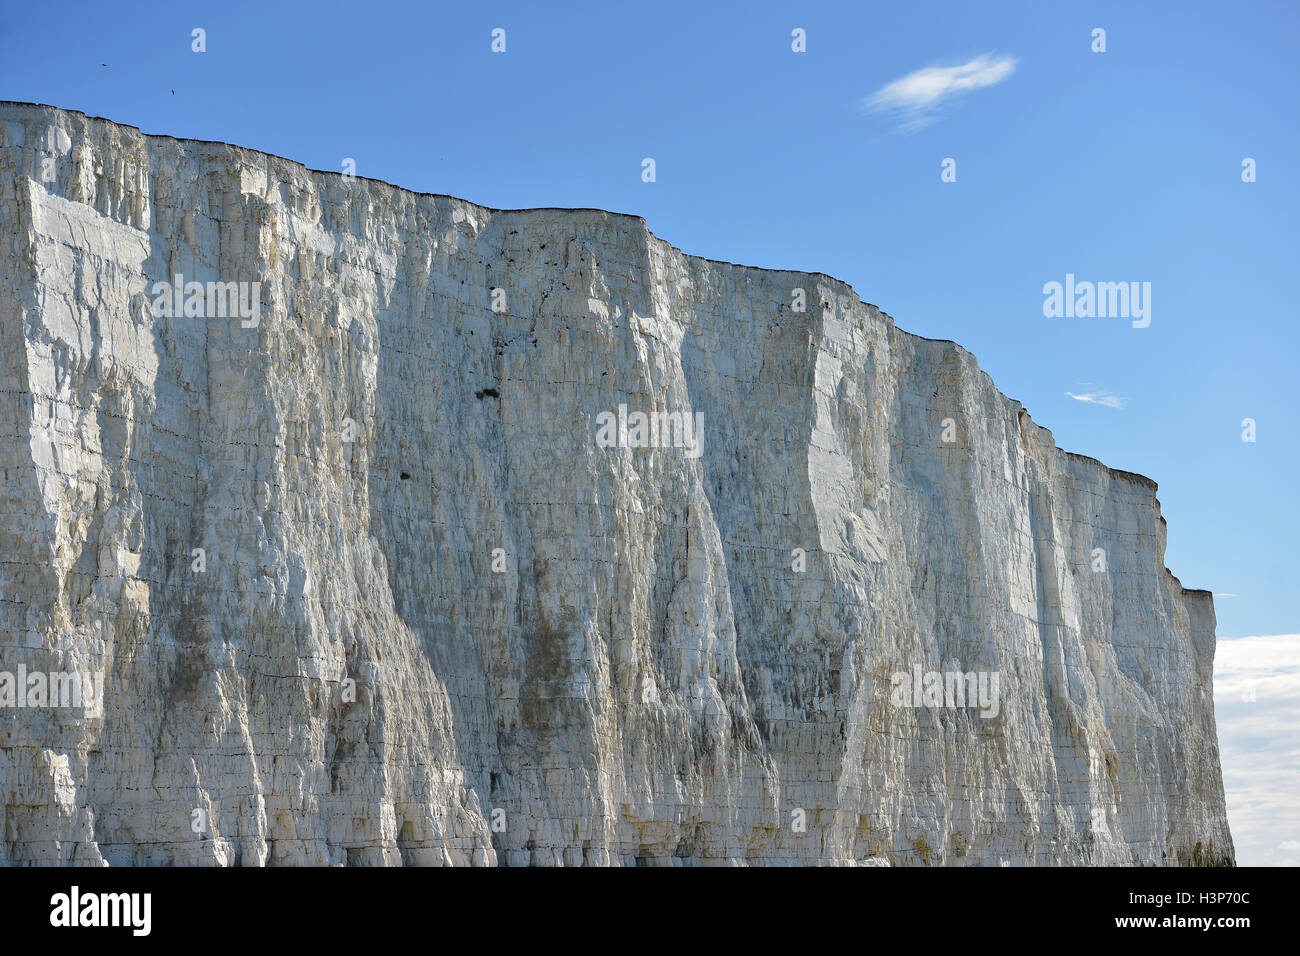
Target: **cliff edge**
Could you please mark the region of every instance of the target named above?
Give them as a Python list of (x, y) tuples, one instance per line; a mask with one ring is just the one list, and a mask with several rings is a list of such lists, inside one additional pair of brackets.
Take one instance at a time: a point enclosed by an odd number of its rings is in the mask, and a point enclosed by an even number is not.
[(1212, 700), (1215, 613), (1209, 593), (1185, 590), (1164, 567), (1165, 533), (1153, 482), (1065, 452), (956, 345), (907, 334), (845, 284), (824, 275), (750, 268), (688, 256), (651, 234), (642, 219), (594, 210), (499, 210), (327, 172), (227, 144), (177, 140), (49, 106), (0, 103), (0, 391), (6, 431), (0, 493), (0, 670), (16, 676), (0, 686), (0, 864), (1155, 864), (1232, 864)]

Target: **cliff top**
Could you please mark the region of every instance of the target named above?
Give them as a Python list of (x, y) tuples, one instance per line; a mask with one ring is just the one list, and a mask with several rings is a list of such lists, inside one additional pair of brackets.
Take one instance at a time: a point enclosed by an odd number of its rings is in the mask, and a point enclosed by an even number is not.
[[(373, 177), (354, 175), (356, 179), (384, 186), (408, 195), (452, 200), (492, 213), (527, 213), (531, 212), (594, 213), (631, 220), (640, 224), (650, 238), (663, 243), (687, 259), (742, 269), (783, 273), (821, 278), (844, 288), (866, 306), (876, 312), (901, 334), (922, 342), (950, 345), (970, 356), (978, 370), (978, 362), (975, 356), (957, 342), (947, 339), (934, 339), (900, 328), (892, 316), (872, 303), (865, 302), (849, 282), (819, 271), (795, 270), (751, 265), (689, 254), (655, 234), (649, 227), (645, 218), (639, 215), (591, 207), (546, 207), (502, 208), (489, 206), (449, 194), (420, 192)], [(342, 176), (338, 171), (313, 169), (298, 161), (272, 153), (222, 141), (177, 137), (163, 133), (146, 133), (138, 127), (81, 111), (40, 103), (0, 100), (0, 107), (46, 110), (83, 117), (87, 120), (110, 124), (117, 128), (133, 131), (142, 137), (211, 146), (219, 146), (284, 162), (312, 174)], [(1111, 467), (1095, 458), (1066, 450), (1055, 444), (1054, 437), (1052, 445), (1068, 457), (1090, 462), (1107, 473), (1110, 478), (1136, 483), (1156, 493), (1159, 486), (1154, 480), (1141, 474)], [(1016, 403), (1037, 427), (1052, 435), (1049, 429), (1037, 424), (1023, 404), (997, 389), (1000, 394)], [(996, 389), (996, 385), (984, 370), (979, 370)]]

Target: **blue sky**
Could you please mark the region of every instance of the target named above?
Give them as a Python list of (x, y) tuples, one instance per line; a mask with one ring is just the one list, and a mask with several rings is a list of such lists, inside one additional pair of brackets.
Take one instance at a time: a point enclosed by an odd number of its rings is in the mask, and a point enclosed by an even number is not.
[[(590, 206), (643, 215), (653, 231), (688, 253), (761, 266), (822, 271), (846, 280), (910, 332), (957, 341), (1066, 448), (1156, 479), (1169, 533), (1166, 563), (1186, 586), (1216, 591), (1220, 638), (1296, 633), (1297, 546), (1296, 273), (1300, 250), (1297, 95), (1300, 90), (1300, 6), (1292, 3), (906, 3), (568, 4), (312, 3), (309, 17), (265, 3), (133, 4), (129, 16), (104, 3), (9, 5), (0, 15), (0, 97), (74, 108), (158, 133), (232, 142), (335, 171), (351, 156), (358, 174), (497, 207)], [(1124, 318), (1045, 318), (1043, 286), (1070, 273), (1082, 280), (1151, 282), (1151, 326), (1137, 330)], [(915, 95), (949, 92), (931, 110), (880, 109), (916, 70), (938, 68), (900, 88)], [(206, 30), (206, 53), (191, 52), (193, 28)], [(506, 52), (491, 52), (492, 29), (506, 30)], [(941, 182), (941, 162), (956, 159), (956, 182)], [(642, 182), (642, 158), (656, 160), (656, 182)], [(1242, 182), (1243, 158), (1255, 159), (1257, 182)], [(806, 30), (806, 53), (791, 51), (793, 29)], [(1106, 53), (1092, 52), (1094, 28), (1106, 30)], [(1244, 418), (1256, 421), (1256, 442), (1241, 441)]]
[[(1068, 449), (1156, 479), (1169, 529), (1168, 565), (1186, 586), (1216, 591), (1222, 637), (1293, 632), (1298, 520), (1293, 494), (1300, 431), (1291, 392), (1300, 353), (1292, 279), (1300, 246), (1297, 185), (1300, 10), (1295, 4), (850, 4), (566, 4), (558, 14), (538, 4), (314, 3), (309, 18), (266, 4), (138, 5), (128, 17), (103, 4), (11, 5), (0, 17), (0, 96), (73, 108), (159, 133), (235, 142), (334, 171), (352, 156), (359, 174), (498, 207), (592, 206), (643, 215), (654, 232), (691, 254), (756, 265), (822, 271), (843, 279), (911, 332), (958, 341)], [(917, 130), (893, 113), (863, 111), (863, 99), (918, 69), (962, 65), (983, 56), (1015, 61), (1002, 81), (952, 96)], [(1151, 326), (1138, 330), (1122, 319), (1044, 318), (1042, 285), (1070, 273), (1082, 280), (1152, 282)], [(956, 159), (957, 182), (941, 183), (941, 160)], [(1242, 158), (1256, 159), (1257, 182), (1241, 182)], [(493, 28), (506, 29), (506, 53), (490, 51)], [(192, 28), (206, 30), (206, 53), (191, 52)], [(1106, 29), (1106, 53), (1092, 53), (1092, 29)], [(656, 159), (656, 182), (641, 181), (642, 158)], [(1066, 395), (1117, 396), (1120, 409)], [(1242, 442), (1242, 419), (1256, 420), (1257, 441)], [(806, 53), (791, 51), (794, 28), (806, 30)]]

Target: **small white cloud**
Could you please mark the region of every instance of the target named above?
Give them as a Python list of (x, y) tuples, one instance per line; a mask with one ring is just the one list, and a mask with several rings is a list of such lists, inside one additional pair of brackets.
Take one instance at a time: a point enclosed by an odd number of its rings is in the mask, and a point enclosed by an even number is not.
[(956, 95), (1000, 83), (1012, 74), (1018, 61), (1013, 57), (984, 54), (966, 63), (947, 67), (929, 67), (914, 71), (886, 85), (862, 101), (863, 111), (897, 113), (902, 119), (901, 128), (912, 130), (920, 128), (933, 120), (942, 105)]
[(1100, 405), (1111, 408), (1119, 409), (1123, 407), (1123, 400), (1111, 392), (1101, 391), (1078, 394), (1068, 391), (1064, 394), (1077, 401)]
[(1238, 597), (1238, 595), (1233, 593), (1219, 592), (1214, 592), (1212, 597), (1218, 598), (1229, 599)]

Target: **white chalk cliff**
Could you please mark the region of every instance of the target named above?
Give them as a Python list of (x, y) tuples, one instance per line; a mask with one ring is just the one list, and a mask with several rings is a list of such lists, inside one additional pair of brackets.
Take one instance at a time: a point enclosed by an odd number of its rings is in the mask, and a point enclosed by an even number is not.
[[(4, 432), (0, 514), (0, 669), (102, 677), (103, 708), (0, 705), (0, 864), (1107, 864), (1232, 863), (1212, 703), (1215, 617), (1210, 593), (1183, 588), (1164, 566), (1165, 530), (1153, 481), (1065, 452), (956, 345), (909, 334), (835, 278), (696, 259), (652, 235), (641, 218), (592, 210), (500, 210), (327, 172), (228, 144), (179, 140), (48, 106), (0, 103), (0, 387)], [(698, 448), (597, 442), (598, 418), (622, 407), (701, 421)], [(257, 316), (194, 314), (156, 290), (182, 281), (256, 284)], [(997, 701), (985, 708), (901, 699), (933, 672), (994, 675)]]

